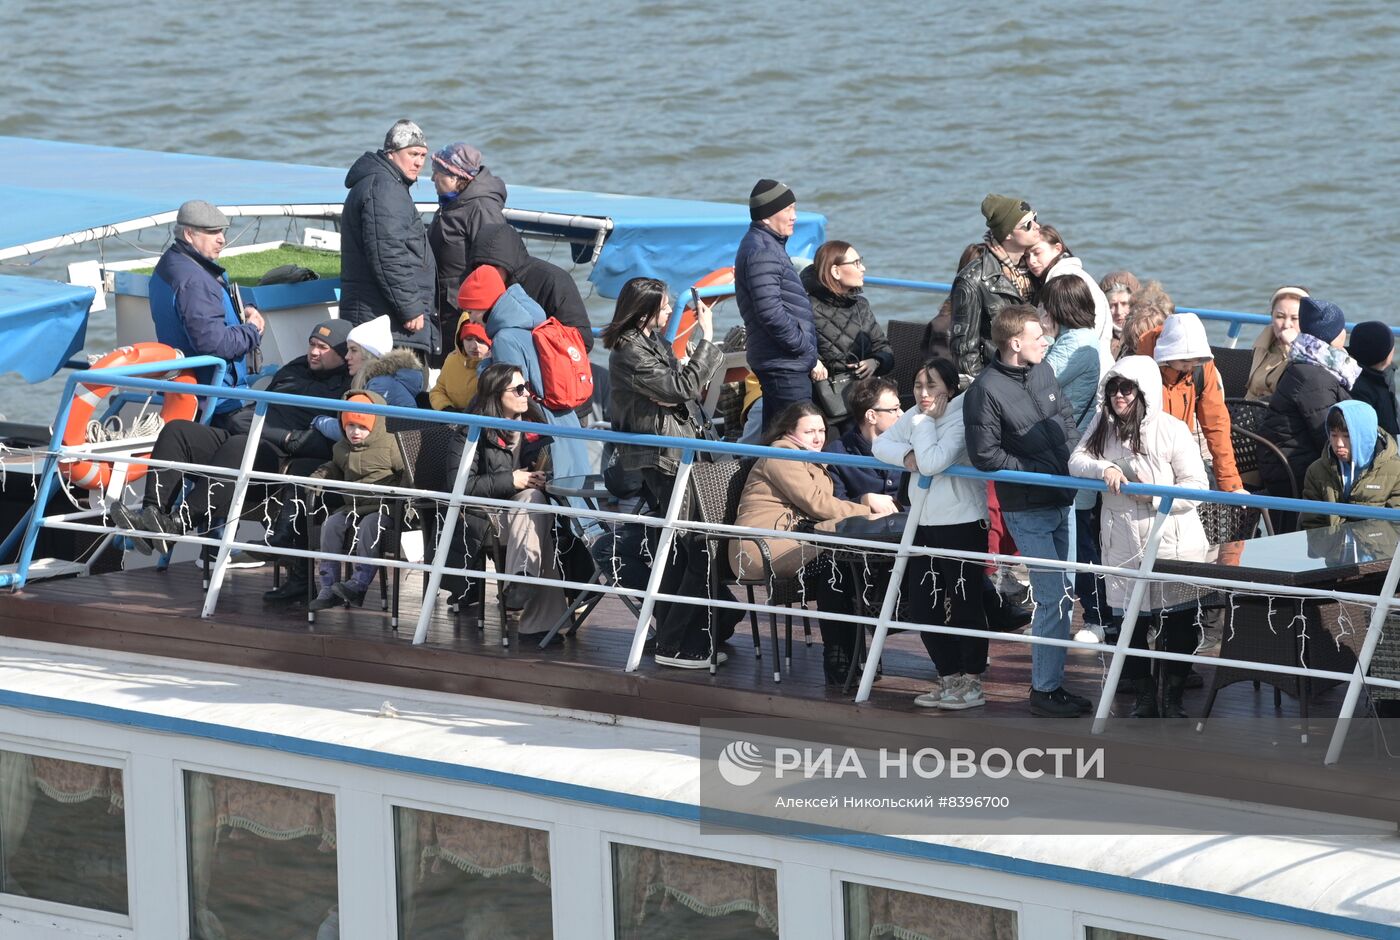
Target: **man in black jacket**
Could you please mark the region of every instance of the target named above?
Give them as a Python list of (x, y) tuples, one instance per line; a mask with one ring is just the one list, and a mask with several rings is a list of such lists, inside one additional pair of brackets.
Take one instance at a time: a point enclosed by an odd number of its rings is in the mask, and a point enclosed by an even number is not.
[(950, 297), (952, 321), (950, 339), (954, 359), (961, 373), (975, 376), (994, 356), (997, 351), (990, 334), (992, 321), (1002, 308), (1031, 301), (1030, 284), (1023, 258), (1025, 251), (1039, 240), (1039, 228), (1035, 213), (1026, 201), (990, 193), (983, 201), (981, 208), (988, 226), (981, 252), (957, 273)]
[(545, 260), (531, 256), (518, 232), (510, 224), (488, 224), (481, 227), (472, 243), (466, 269), (469, 274), (483, 264), (496, 267), (507, 287), (517, 283), (533, 301), (539, 304), (545, 314), (579, 330), (586, 348), (591, 351), (594, 341), (591, 323), (583, 299), (573, 278), (567, 271)]
[(442, 347), (434, 314), (436, 267), (425, 227), (410, 191), (429, 153), (420, 127), (410, 121), (400, 120), (388, 131), (382, 151), (364, 153), (349, 169), (344, 184), (349, 189), (341, 217), (341, 292), (340, 317), (354, 326), (387, 314), (391, 319), (396, 345), (411, 347), (430, 355), (437, 355)]
[[(1050, 366), (1043, 362), (1048, 344), (1035, 309), (1025, 304), (1003, 308), (992, 324), (991, 336), (999, 351), (965, 393), (964, 413), (969, 457), (976, 469), (987, 471), (1007, 470), (1068, 476), (1068, 458), (1078, 439), (1072, 404), (1061, 391)], [(1068, 559), (1069, 515), (1075, 493), (1073, 489), (995, 482), (995, 490), (1006, 525), (1023, 556), (1064, 561)], [(1074, 717), (1090, 709), (1090, 700), (1068, 693), (1063, 687), (1065, 648), (1037, 645), (1032, 648), (1032, 688), (1029, 705), (1033, 714), (1055, 717)], [(1069, 639), (1072, 604), (1066, 570), (1030, 568), (1035, 605), (1032, 635)]]
[[(276, 372), (266, 390), (286, 394), (338, 400), (350, 389), (350, 377), (344, 362), (350, 323), (336, 319), (319, 322), (308, 338), (308, 354), (289, 362)], [(288, 460), (288, 473), (307, 474), (331, 455), (331, 442), (311, 427), (314, 417), (327, 413), (315, 408), (284, 404), (269, 405), (253, 469), (274, 472), (282, 460)], [(191, 421), (176, 420), (162, 428), (151, 451), (153, 459), (234, 469), (240, 466), (248, 435)], [(184, 471), (153, 468), (147, 475), (140, 515), (115, 504), (111, 513), (121, 527), (156, 532), (180, 532), (182, 528), (169, 512), (184, 489)], [(192, 516), (215, 521), (228, 512), (235, 481), (229, 476), (213, 477), (193, 490), (188, 501)], [(169, 548), (163, 541), (137, 538), (134, 546), (147, 555), (156, 546), (163, 552)], [(250, 404), (234, 418), (247, 417), (249, 423), (254, 406)]]

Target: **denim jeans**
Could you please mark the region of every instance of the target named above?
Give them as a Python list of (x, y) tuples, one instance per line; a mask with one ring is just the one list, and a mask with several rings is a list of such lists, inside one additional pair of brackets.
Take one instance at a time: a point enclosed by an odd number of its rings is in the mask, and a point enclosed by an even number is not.
[(801, 371), (777, 370), (772, 371), (754, 370), (762, 388), (763, 412), (763, 425), (765, 434), (781, 414), (790, 404), (812, 400), (812, 382), (809, 373)]
[[(1079, 599), (1085, 622), (1109, 626), (1114, 620), (1107, 601), (1106, 583), (1104, 577), (1084, 572), (1074, 574), (1075, 593)], [(1097, 509), (1080, 510), (1075, 509), (1076, 537), (1076, 562), (1096, 564), (1101, 563), (1100, 548), (1100, 518)]]
[[(1029, 568), (1034, 606), (1031, 630), (1033, 636), (1069, 639), (1073, 601), (1068, 592), (1069, 580), (1064, 570), (1033, 567), (1032, 558), (1043, 558), (1063, 561), (1068, 559), (1069, 518), (1070, 506), (1003, 513), (1006, 524)], [(1064, 647), (1035, 645), (1032, 651), (1032, 688), (1042, 692), (1051, 692), (1062, 685), (1066, 652)]]

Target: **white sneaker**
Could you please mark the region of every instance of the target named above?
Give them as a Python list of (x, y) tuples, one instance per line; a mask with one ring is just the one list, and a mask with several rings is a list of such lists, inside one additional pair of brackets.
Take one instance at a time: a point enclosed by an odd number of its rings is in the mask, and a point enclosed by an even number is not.
[(941, 677), (934, 680), (930, 691), (915, 698), (913, 703), (917, 706), (928, 708), (939, 708), (944, 690), (945, 680)]
[(1105, 636), (1104, 629), (1101, 625), (1092, 623), (1086, 623), (1074, 636), (1075, 642), (1088, 643), (1100, 643), (1104, 642)]
[[(709, 669), (711, 661), (709, 654), (700, 654), (678, 653), (667, 655), (656, 653), (653, 660), (659, 665), (685, 669)], [(717, 665), (725, 663), (728, 657), (726, 653), (721, 651), (716, 654), (715, 660)]]
[(985, 705), (981, 681), (978, 677), (970, 675), (962, 675), (955, 678), (945, 689), (938, 707), (947, 710), (961, 710)]

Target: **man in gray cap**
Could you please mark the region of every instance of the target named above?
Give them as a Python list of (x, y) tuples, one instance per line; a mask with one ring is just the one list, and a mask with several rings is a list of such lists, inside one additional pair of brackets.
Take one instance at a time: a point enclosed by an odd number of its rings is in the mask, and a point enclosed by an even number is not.
[[(229, 220), (218, 208), (200, 199), (182, 203), (177, 213), (172, 244), (159, 260), (149, 284), (149, 301), (158, 341), (192, 355), (212, 355), (227, 361), (225, 385), (242, 386), (248, 385), (250, 353), (260, 346), (265, 321), (252, 305), (237, 311), (225, 270), (216, 262), (223, 249)], [(219, 424), (243, 405), (234, 398), (220, 401), (214, 421)]]
[(397, 345), (410, 346), (432, 356), (440, 353), (440, 339), (433, 311), (437, 269), (425, 227), (410, 191), (429, 154), (422, 130), (413, 121), (399, 120), (387, 132), (382, 150), (364, 153), (349, 169), (344, 183), (349, 190), (343, 209), (341, 224), (341, 317), (357, 325), (388, 314)]
[(747, 363), (761, 384), (763, 424), (766, 430), (788, 405), (812, 399), (812, 372), (817, 363), (814, 316), (809, 299), (784, 245), (793, 232), (796, 220), (795, 195), (784, 183), (764, 178), (753, 187), (749, 201), (751, 224), (739, 246), (735, 262), (735, 297), (747, 330)]

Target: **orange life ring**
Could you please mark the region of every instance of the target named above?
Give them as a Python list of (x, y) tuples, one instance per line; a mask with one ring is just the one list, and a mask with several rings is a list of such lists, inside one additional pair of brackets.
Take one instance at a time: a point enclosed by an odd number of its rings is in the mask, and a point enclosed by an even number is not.
[[(680, 320), (673, 346), (673, 351), (677, 358), (685, 357), (690, 334), (696, 326), (696, 310), (690, 302), (690, 297), (688, 291), (686, 297), (687, 303), (680, 315)], [(713, 271), (698, 280), (693, 286), (699, 288), (730, 285), (734, 285), (734, 267), (724, 267)], [(710, 298), (704, 301), (711, 306), (734, 295), (732, 291), (725, 294)]]
[[(88, 425), (100, 404), (112, 391), (114, 387), (78, 383), (62, 439), (64, 446), (82, 445), (86, 442)], [(142, 342), (112, 350), (92, 365), (93, 369), (150, 363), (154, 366), (183, 358), (181, 351), (157, 342)], [(70, 459), (60, 462), (60, 472), (73, 484), (91, 490), (106, 489), (115, 470), (111, 461)], [(162, 401), (161, 418), (167, 423), (173, 420), (193, 420), (198, 413), (198, 397), (188, 393), (167, 393)], [(150, 374), (142, 373), (143, 377), (163, 379), (192, 385), (198, 382), (193, 370), (170, 370), (158, 375), (154, 368)], [(127, 464), (126, 481), (132, 482), (141, 478), (148, 468), (141, 464)]]

